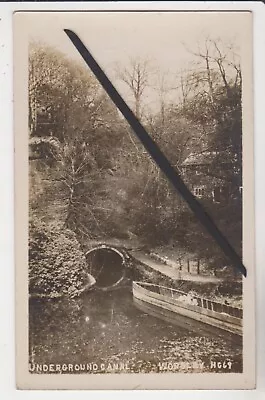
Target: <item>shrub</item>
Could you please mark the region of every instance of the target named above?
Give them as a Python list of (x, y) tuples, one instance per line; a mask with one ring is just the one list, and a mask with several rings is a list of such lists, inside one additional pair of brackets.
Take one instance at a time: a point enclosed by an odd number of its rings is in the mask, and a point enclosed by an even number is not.
[(30, 294), (42, 297), (47, 297), (54, 298), (63, 295), (67, 295), (71, 297), (77, 296), (81, 292), (83, 287), (88, 283), (89, 279), (86, 270), (86, 259), (73, 232), (60, 226), (48, 225), (34, 218), (30, 220), (29, 229), (29, 290)]

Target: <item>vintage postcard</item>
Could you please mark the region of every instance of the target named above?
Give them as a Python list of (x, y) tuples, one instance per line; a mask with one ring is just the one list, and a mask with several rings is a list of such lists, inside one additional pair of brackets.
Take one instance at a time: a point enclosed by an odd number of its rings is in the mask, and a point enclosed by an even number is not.
[[(253, 160), (252, 12), (182, 12), (168, 11), (15, 12), (14, 17), (14, 103), (16, 190), (16, 361), (18, 389), (242, 389), (255, 387), (254, 221)], [(175, 189), (141, 142), (123, 114), (111, 100), (100, 80), (85, 62), (85, 50), (80, 52), (71, 38), (74, 33), (91, 54), (187, 187), (243, 262), (247, 272), (246, 278), (188, 205), (185, 198)]]

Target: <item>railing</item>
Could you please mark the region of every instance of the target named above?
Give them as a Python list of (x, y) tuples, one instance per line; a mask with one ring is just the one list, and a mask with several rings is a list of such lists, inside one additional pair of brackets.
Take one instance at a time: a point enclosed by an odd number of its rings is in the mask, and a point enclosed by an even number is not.
[(226, 304), (221, 303), (217, 302), (197, 296), (175, 289), (153, 284), (144, 282), (135, 282), (137, 285), (153, 292), (164, 296), (171, 299), (180, 301), (184, 303), (210, 310), (215, 312), (227, 314), (234, 317), (242, 319), (243, 317), (243, 310), (240, 308), (233, 307)]

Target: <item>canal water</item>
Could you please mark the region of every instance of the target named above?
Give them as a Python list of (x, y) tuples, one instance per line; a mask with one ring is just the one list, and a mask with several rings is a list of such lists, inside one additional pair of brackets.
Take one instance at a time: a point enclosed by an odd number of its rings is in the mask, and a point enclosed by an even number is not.
[[(30, 351), (29, 358), (30, 368), (34, 373), (34, 365), (41, 364), (73, 364), (86, 365), (86, 369), (78, 372), (92, 373), (123, 372), (131, 373), (166, 372), (242, 372), (241, 345), (223, 338), (213, 337), (205, 337), (196, 332), (163, 321), (147, 314), (137, 309), (134, 304), (130, 288), (120, 288), (114, 291), (106, 292), (94, 290), (83, 295), (77, 299), (43, 300), (31, 300), (29, 307), (29, 343)], [(108, 366), (100, 370), (101, 365)], [(94, 370), (89, 368), (94, 365)]]

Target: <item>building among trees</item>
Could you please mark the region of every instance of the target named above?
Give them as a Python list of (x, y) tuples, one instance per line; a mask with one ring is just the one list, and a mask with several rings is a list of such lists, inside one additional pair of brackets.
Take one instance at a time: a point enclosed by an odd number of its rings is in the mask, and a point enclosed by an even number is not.
[(237, 187), (235, 192), (235, 188), (227, 178), (233, 167), (232, 161), (228, 159), (226, 155), (221, 152), (211, 151), (213, 152), (208, 151), (195, 154), (197, 153), (191, 153), (184, 161), (181, 166), (181, 172), (184, 180), (187, 184), (194, 195), (198, 198), (210, 199), (214, 202), (219, 203), (228, 202), (236, 197), (239, 197), (241, 193), (241, 187)]

